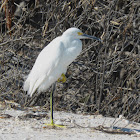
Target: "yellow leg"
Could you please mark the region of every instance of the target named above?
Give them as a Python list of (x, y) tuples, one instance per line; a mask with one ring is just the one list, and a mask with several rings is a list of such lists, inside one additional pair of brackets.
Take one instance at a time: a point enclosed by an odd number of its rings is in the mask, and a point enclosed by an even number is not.
[(66, 81), (66, 77), (64, 73), (63, 72), (61, 76), (58, 80), (58, 82), (62, 82), (65, 83)]
[(55, 124), (54, 125), (53, 116), (53, 95), (55, 88), (55, 83), (53, 86), (53, 89), (50, 96), (50, 103), (51, 117), (51, 123), (50, 124), (46, 124), (44, 125), (50, 126), (54, 128), (56, 127), (65, 128), (66, 126)]

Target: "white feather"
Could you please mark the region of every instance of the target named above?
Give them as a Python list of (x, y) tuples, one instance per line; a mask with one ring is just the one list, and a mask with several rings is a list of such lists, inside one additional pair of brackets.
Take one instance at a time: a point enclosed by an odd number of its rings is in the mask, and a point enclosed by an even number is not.
[(52, 84), (60, 78), (62, 73), (66, 74), (67, 66), (73, 62), (80, 53), (82, 50), (82, 43), (80, 39), (92, 38), (94, 39), (95, 37), (88, 36), (82, 33), (79, 29), (75, 28), (70, 28), (64, 32), (62, 36), (56, 38), (41, 51), (37, 58), (35, 63), (24, 84), (24, 90), (27, 91), (30, 96), (32, 96), (37, 89), (38, 93), (46, 91)]

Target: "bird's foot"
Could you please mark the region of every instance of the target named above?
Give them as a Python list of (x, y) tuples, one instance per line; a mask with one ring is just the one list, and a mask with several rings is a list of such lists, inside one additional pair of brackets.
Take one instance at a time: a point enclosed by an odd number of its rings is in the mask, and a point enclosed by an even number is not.
[(66, 128), (66, 126), (57, 124), (54, 123), (52, 119), (50, 124), (46, 124), (46, 123), (44, 124), (52, 128), (56, 128), (57, 127), (62, 128)]
[(49, 123), (51, 124), (44, 124), (52, 128), (56, 128), (57, 127), (62, 128), (66, 128), (66, 126), (57, 124), (52, 123), (54, 124)]
[(63, 73), (59, 79), (58, 78), (58, 82), (62, 82), (65, 83), (66, 81), (66, 77), (64, 73)]

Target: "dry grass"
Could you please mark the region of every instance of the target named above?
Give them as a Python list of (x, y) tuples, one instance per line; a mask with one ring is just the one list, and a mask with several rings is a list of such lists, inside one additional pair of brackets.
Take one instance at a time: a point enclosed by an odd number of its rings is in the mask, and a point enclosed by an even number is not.
[(1, 31), (0, 40), (0, 101), (9, 100), (13, 100), (23, 105), (39, 105), (49, 107), (49, 97), (50, 89), (47, 93), (43, 93), (37, 97), (35, 96), (32, 100), (27, 98), (22, 88), (25, 76), (29, 73), (34, 63), (37, 56), (44, 46), (48, 44), (51, 40), (59, 35), (68, 28), (75, 26), (79, 28), (84, 32), (90, 35), (94, 35), (103, 39), (103, 44), (97, 41), (87, 40), (83, 41), (83, 51), (79, 57), (69, 66), (67, 74), (67, 81), (65, 84), (57, 83), (57, 91), (55, 95), (55, 110), (61, 110), (59, 109), (70, 111), (94, 114), (100, 113), (106, 116), (114, 116), (123, 115), (127, 118), (134, 121), (140, 122), (140, 109), (140, 48), (139, 33), (138, 31), (140, 27), (140, 5), (139, 0), (102, 0), (98, 1), (94, 0), (64, 1), (63, 0), (57, 1), (44, 0), (40, 4), (39, 1), (27, 3), (20, 16), (21, 17), (12, 17), (11, 38), (6, 27), (5, 15), (3, 11), (0, 14), (0, 33)]

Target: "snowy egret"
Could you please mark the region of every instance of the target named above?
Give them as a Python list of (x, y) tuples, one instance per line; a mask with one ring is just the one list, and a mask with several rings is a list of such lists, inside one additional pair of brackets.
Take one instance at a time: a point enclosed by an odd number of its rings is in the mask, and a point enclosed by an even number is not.
[[(74, 27), (68, 29), (60, 36), (56, 38), (52, 41), (41, 51), (36, 60), (34, 65), (27, 78), (24, 84), (24, 90), (27, 91), (28, 95), (32, 96), (34, 92), (38, 91), (37, 92), (39, 93), (44, 92), (54, 83), (58, 80), (58, 81), (65, 82), (66, 80), (65, 74), (67, 70), (67, 68), (76, 58), (80, 53), (82, 50), (82, 43), (80, 39), (95, 39), (99, 41), (101, 41), (100, 39), (93, 36), (90, 36), (83, 33), (80, 29)], [(53, 121), (53, 94), (55, 87), (55, 85), (53, 85), (53, 89), (50, 96), (50, 100), (51, 118), (51, 124), (49, 125), (56, 126)]]

